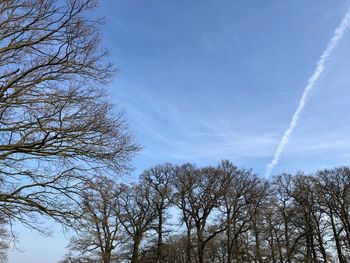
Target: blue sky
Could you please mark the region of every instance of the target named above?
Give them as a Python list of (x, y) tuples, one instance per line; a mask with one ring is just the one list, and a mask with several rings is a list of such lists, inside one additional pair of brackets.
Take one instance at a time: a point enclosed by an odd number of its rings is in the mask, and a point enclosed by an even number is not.
[[(136, 140), (145, 149), (132, 161), (135, 170), (131, 178), (135, 178), (143, 169), (164, 162), (182, 163), (190, 161), (200, 165), (215, 164), (222, 159), (231, 159), (236, 165), (250, 168), (263, 175), (267, 165), (271, 161), (281, 138), (291, 119), (307, 81), (312, 73), (319, 58), (347, 10), (349, 1), (341, 0), (296, 0), (290, 1), (204, 0), (154, 0), (144, 1), (117, 0), (101, 2), (95, 15), (106, 17), (106, 23), (102, 28), (102, 45), (110, 50), (110, 59), (119, 70), (111, 84), (107, 88), (113, 102), (126, 111), (126, 116)], [(310, 172), (316, 169), (350, 164), (350, 117), (349, 113), (350, 97), (350, 31), (346, 33), (328, 62), (326, 70), (311, 93), (307, 104), (278, 165), (274, 168), (273, 173), (303, 171)], [(66, 239), (57, 230), (53, 237), (46, 239), (19, 227), (22, 253), (11, 252), (10, 263), (55, 262), (63, 256)]]
[[(223, 158), (230, 159), (240, 166), (252, 167), (256, 172), (263, 173), (288, 125), (308, 78), (311, 74), (319, 57), (347, 9), (348, 1), (318, 1), (316, 6), (313, 1), (259, 1), (145, 1), (141, 3), (134, 1), (116, 1), (111, 5), (101, 5), (100, 9), (108, 18), (103, 33), (104, 44), (111, 50), (111, 58), (120, 70), (113, 83), (111, 91), (116, 102), (127, 111), (127, 116), (138, 141), (145, 147), (134, 163), (137, 171), (163, 161), (179, 162), (192, 161), (201, 164), (214, 163)], [(287, 148), (274, 172), (302, 170), (310, 171), (319, 167), (346, 164), (347, 121), (347, 88), (348, 51), (349, 37), (345, 37), (329, 61), (327, 70), (318, 83)]]

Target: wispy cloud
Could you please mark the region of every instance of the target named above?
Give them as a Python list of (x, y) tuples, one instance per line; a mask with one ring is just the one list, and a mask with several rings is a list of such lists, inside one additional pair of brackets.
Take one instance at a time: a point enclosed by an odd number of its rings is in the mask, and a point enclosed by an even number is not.
[(335, 48), (336, 48), (350, 24), (350, 5), (348, 10), (341, 23), (336, 29), (333, 36), (324, 51), (321, 55), (316, 67), (312, 75), (308, 80), (305, 88), (296, 110), (287, 129), (284, 134), (280, 142), (272, 160), (267, 166), (265, 175), (268, 176), (270, 175), (273, 169), (279, 162), (281, 155), (289, 141), (291, 135), (295, 127), (304, 108), (308, 98), (310, 91), (314, 88), (317, 81), (320, 77), (326, 68), (326, 63)]
[(151, 94), (135, 88), (132, 96), (127, 97), (127, 93), (123, 99), (123, 105), (127, 110), (127, 114), (131, 121), (137, 137), (143, 142), (144, 151), (140, 154), (150, 159), (166, 159), (166, 161), (195, 161), (201, 159), (208, 159), (219, 160), (223, 158), (239, 158), (268, 157), (270, 150), (276, 143), (276, 133), (249, 132), (247, 129), (243, 130), (237, 130), (226, 122), (207, 120), (205, 116), (199, 118), (192, 113), (183, 110), (168, 102), (161, 99), (155, 94)]

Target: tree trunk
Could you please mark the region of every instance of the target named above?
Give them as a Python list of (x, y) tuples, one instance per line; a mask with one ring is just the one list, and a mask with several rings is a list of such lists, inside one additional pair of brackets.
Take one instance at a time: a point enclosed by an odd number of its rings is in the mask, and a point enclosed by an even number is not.
[(275, 229), (274, 233), (275, 235), (278, 248), (279, 260), (280, 263), (284, 263), (285, 262), (284, 259), (283, 253), (282, 251), (283, 245), (279, 237), (279, 235)]
[[(232, 233), (230, 220), (228, 218), (227, 223), (227, 232), (226, 230), (227, 242), (226, 246), (227, 248), (227, 263), (232, 263), (232, 243), (233, 245), (232, 238)], [(229, 215), (228, 216), (229, 218)]]
[[(305, 234), (306, 240), (306, 255), (305, 262), (307, 263), (311, 263), (312, 261), (312, 243), (310, 229), (307, 223)], [(304, 215), (305, 217), (306, 219), (306, 215)]]
[(260, 240), (259, 231), (257, 226), (254, 222), (254, 229), (255, 235), (256, 247), (255, 252), (256, 250), (256, 262), (262, 263), (262, 259), (260, 245)]
[(321, 231), (319, 224), (316, 225), (317, 236), (319, 244), (321, 255), (322, 253), (323, 261), (324, 263), (328, 263), (327, 255), (326, 250), (324, 244), (324, 242)]
[(270, 238), (270, 243), (271, 255), (272, 263), (277, 263), (276, 259), (275, 248), (274, 235), (273, 226), (270, 226), (270, 232), (269, 230)]
[(158, 220), (159, 220), (158, 224), (158, 228), (157, 230), (158, 234), (157, 249), (157, 263), (161, 263), (163, 258), (162, 248), (163, 244), (163, 234), (162, 230), (163, 224), (163, 212), (161, 211), (159, 211), (159, 216)]
[(289, 231), (288, 220), (285, 209), (286, 209), (286, 205), (287, 204), (283, 203), (283, 207), (282, 214), (284, 222), (284, 233), (286, 245), (286, 253), (287, 257), (286, 261), (287, 263), (291, 263), (292, 261), (292, 255), (290, 247), (290, 240)]
[(191, 228), (189, 227), (187, 227), (187, 234), (186, 251), (186, 261), (187, 263), (191, 263), (191, 251), (192, 247), (191, 240)]
[(202, 244), (198, 244), (198, 262), (200, 263), (204, 263), (206, 262), (204, 245)]
[(132, 252), (131, 263), (136, 263), (138, 262), (139, 254), (140, 239), (138, 238), (137, 237), (134, 241), (133, 248)]
[(238, 237), (235, 237), (234, 240), (234, 245), (235, 249), (234, 254), (236, 258), (236, 262), (239, 263), (243, 262), (242, 261), (241, 259), (240, 248), (238, 242)]
[(205, 243), (203, 239), (203, 234), (201, 230), (199, 228), (197, 225), (197, 237), (198, 253), (198, 262), (201, 263), (205, 263), (206, 259), (205, 258)]
[(342, 253), (342, 251), (340, 239), (338, 234), (337, 231), (334, 220), (333, 214), (332, 207), (329, 207), (330, 214), (329, 215), (331, 223), (332, 229), (333, 234), (336, 246), (336, 248), (338, 256), (339, 263), (346, 263), (345, 259)]
[(102, 257), (103, 255), (103, 263), (110, 263), (111, 261), (111, 252), (110, 250), (106, 250), (103, 254)]

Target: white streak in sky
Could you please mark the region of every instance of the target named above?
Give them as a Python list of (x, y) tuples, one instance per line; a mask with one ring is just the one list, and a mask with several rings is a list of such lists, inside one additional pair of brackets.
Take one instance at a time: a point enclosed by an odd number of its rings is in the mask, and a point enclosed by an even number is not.
[(310, 91), (314, 88), (315, 84), (320, 77), (324, 71), (326, 67), (326, 63), (333, 51), (335, 49), (342, 38), (345, 32), (350, 25), (350, 6), (340, 25), (336, 29), (332, 38), (328, 44), (326, 48), (322, 54), (317, 64), (316, 68), (310, 78), (308, 79), (307, 84), (303, 92), (295, 113), (294, 113), (288, 128), (285, 132), (280, 142), (272, 160), (267, 166), (265, 176), (269, 176), (271, 173), (273, 168), (278, 164), (280, 157), (284, 150), (296, 125), (303, 110), (307, 101)]

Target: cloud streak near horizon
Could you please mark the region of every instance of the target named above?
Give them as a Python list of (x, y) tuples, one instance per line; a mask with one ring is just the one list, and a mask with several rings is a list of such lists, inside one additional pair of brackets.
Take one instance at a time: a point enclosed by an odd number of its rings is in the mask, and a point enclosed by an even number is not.
[(326, 48), (321, 55), (316, 65), (314, 72), (308, 80), (298, 104), (296, 111), (295, 111), (287, 129), (284, 134), (279, 144), (272, 160), (267, 166), (265, 176), (270, 176), (273, 169), (279, 162), (281, 156), (285, 148), (289, 141), (291, 135), (296, 126), (300, 116), (306, 104), (310, 91), (314, 88), (317, 81), (320, 77), (326, 68), (326, 63), (333, 51), (337, 46), (342, 38), (345, 32), (350, 26), (350, 7), (349, 5), (347, 12), (342, 20), (340, 24), (336, 29), (333, 36), (329, 42)]

